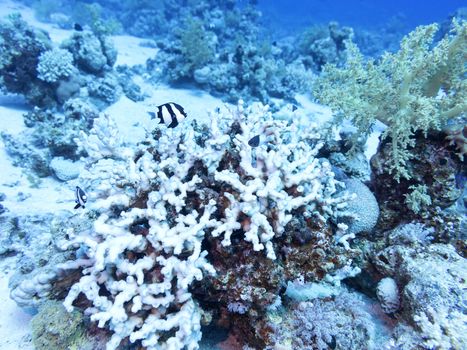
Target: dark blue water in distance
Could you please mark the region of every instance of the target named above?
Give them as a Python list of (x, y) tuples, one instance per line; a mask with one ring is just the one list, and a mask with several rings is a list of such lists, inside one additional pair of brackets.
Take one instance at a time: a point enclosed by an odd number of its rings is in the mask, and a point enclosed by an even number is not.
[(302, 27), (320, 23), (327, 23), (331, 21), (337, 21), (342, 25), (365, 29), (377, 28), (395, 20), (402, 21), (409, 29), (419, 25), (441, 22), (458, 9), (467, 6), (467, 0), (357, 0), (304, 0), (300, 1), (286, 0), (259, 0), (259, 6), (263, 13), (263, 20), (270, 25), (274, 24), (278, 27), (298, 30)]

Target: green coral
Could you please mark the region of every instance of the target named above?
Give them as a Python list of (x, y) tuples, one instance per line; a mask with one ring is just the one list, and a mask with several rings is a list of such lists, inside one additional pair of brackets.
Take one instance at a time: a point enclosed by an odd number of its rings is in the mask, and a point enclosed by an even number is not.
[(365, 60), (355, 44), (347, 41), (348, 59), (343, 69), (333, 65), (326, 65), (322, 75), (317, 80), (314, 90), (314, 94), (320, 102), (331, 106), (337, 113), (337, 121), (341, 122), (344, 117), (349, 118), (360, 131), (360, 136), (368, 136), (375, 121), (379, 120), (388, 126), (382, 136), (391, 140), (391, 161), (388, 169), (398, 182), (401, 177), (410, 178), (410, 174), (405, 165), (411, 157), (409, 148), (414, 145), (414, 133), (420, 131), (426, 136), (430, 130), (438, 130), (445, 126), (448, 120), (461, 116), (467, 109), (466, 69), (465, 60), (467, 53), (467, 25), (465, 21), (461, 22), (454, 20), (452, 32), (435, 44), (434, 36), (438, 30), (438, 25), (434, 24), (417, 28), (403, 39), (399, 51), (395, 53), (386, 53), (378, 60)]
[(405, 203), (409, 209), (413, 211), (416, 214), (418, 214), (424, 210), (433, 203), (430, 196), (428, 193), (428, 187), (425, 185), (413, 185), (409, 186), (409, 190), (413, 190), (409, 194), (405, 194)]
[(211, 36), (209, 34), (203, 27), (202, 21), (191, 19), (188, 20), (185, 28), (180, 33), (181, 51), (186, 61), (187, 71), (191, 72), (198, 68), (201, 68), (211, 61), (214, 55), (214, 51), (210, 43)]

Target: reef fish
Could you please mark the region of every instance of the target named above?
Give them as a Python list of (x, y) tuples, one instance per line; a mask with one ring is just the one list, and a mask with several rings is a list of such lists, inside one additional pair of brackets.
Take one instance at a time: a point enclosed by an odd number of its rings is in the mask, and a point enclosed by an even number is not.
[(254, 147), (258, 147), (260, 143), (260, 135), (257, 135), (253, 137), (248, 141), (249, 146)]
[(178, 104), (173, 102), (169, 102), (156, 107), (158, 112), (148, 112), (152, 119), (159, 119), (160, 124), (164, 123), (168, 128), (174, 128), (187, 117), (187, 115), (182, 106)]
[(78, 186), (76, 186), (75, 193), (75, 201), (76, 205), (75, 205), (74, 209), (77, 209), (81, 207), (85, 208), (85, 204), (87, 201), (87, 196), (83, 190)]

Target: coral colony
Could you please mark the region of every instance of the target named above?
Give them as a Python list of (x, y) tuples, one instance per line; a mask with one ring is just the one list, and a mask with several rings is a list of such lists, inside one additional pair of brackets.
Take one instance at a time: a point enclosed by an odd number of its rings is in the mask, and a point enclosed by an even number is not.
[[(131, 343), (142, 339), (142, 345), (150, 349), (158, 349), (164, 344), (169, 349), (196, 348), (200, 337), (200, 311), (189, 290), (191, 284), (207, 275), (216, 273), (214, 266), (206, 258), (208, 252), (201, 246), (206, 236), (218, 237), (224, 247), (230, 247), (241, 232), (250, 249), (275, 261), (280, 246), (285, 247), (285, 232), (295, 229), (293, 221), (325, 226), (331, 218), (337, 220), (344, 212), (346, 196), (338, 191), (339, 182), (335, 180), (329, 162), (314, 157), (323, 144), (315, 126), (275, 120), (265, 106), (258, 105), (246, 112), (240, 100), (237, 110), (225, 115), (211, 115), (210, 129), (199, 130), (187, 121), (172, 130), (155, 128), (151, 136), (134, 150), (117, 141), (118, 135), (109, 116), (101, 116), (88, 138), (85, 134), (79, 144), (90, 154), (86, 175), (81, 179), (87, 188), (94, 188), (89, 200), (98, 217), (91, 232), (77, 235), (70, 231), (70, 244), (81, 244), (79, 260), (63, 264), (62, 269), (82, 267), (83, 276), (71, 288), (65, 300), (66, 309), (72, 311), (74, 302), (82, 292), (90, 302), (87, 311), (100, 327), (107, 326), (114, 332), (107, 349), (115, 349), (128, 336)], [(264, 135), (265, 142), (256, 149), (256, 167), (252, 167), (252, 150), (248, 142), (257, 133)], [(325, 240), (324, 232), (310, 230), (309, 234), (315, 239)]]
[[(17, 14), (0, 23), (0, 85), (3, 92), (21, 94), (32, 107), (23, 120), (28, 129), (19, 136), (0, 134), (13, 163), (24, 168), (32, 187), (40, 187), (42, 179), (52, 175), (70, 190), (70, 210), (44, 215), (13, 215), (0, 203), (0, 254), (18, 257), (18, 267), (9, 283), (11, 297), (19, 306), (38, 312), (31, 325), (35, 349), (128, 349), (169, 350), (198, 349), (210, 334), (201, 328), (224, 330), (224, 346), (239, 349), (467, 349), (467, 319), (465, 315), (466, 263), (466, 86), (467, 24), (460, 14), (445, 25), (420, 26), (401, 40), (400, 49), (377, 57), (365, 57), (363, 53), (378, 52), (394, 46), (378, 47), (368, 36), (333, 22), (310, 28), (296, 37), (265, 43), (260, 39), (259, 14), (253, 1), (240, 8), (234, 0), (193, 2), (165, 0), (162, 6), (141, 6), (132, 1), (122, 2), (120, 12), (106, 16), (99, 5), (62, 3), (64, 13), (53, 9), (55, 2), (37, 4), (45, 19), (70, 30), (70, 37), (59, 44), (53, 43), (46, 32), (32, 28)], [(142, 101), (155, 83), (189, 83), (229, 101), (201, 115), (191, 114), (186, 102), (170, 98), (147, 107), (145, 135), (130, 141), (120, 133), (117, 116), (103, 109), (125, 97), (135, 102)], [(145, 43), (159, 51), (142, 66), (115, 66), (117, 55), (110, 34), (119, 29), (152, 39), (156, 31), (161, 37)], [(312, 91), (317, 101), (331, 107), (336, 116), (321, 124), (322, 106), (304, 107), (295, 98), (299, 93)], [(368, 163), (364, 145), (377, 121), (384, 124), (378, 148)]]

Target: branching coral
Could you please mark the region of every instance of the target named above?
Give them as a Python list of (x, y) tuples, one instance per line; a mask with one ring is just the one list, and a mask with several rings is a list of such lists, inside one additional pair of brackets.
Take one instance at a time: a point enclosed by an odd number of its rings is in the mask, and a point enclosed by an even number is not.
[[(136, 342), (148, 349), (195, 349), (200, 338), (200, 313), (189, 289), (194, 281), (216, 272), (207, 258), (205, 238), (220, 239), (223, 247), (229, 247), (240, 239), (262, 256), (266, 255), (271, 265), (280, 250), (276, 242), (287, 236), (287, 229), (293, 230), (291, 218), (302, 218), (310, 225), (338, 216), (349, 197), (336, 191), (337, 182), (328, 162), (315, 158), (322, 144), (315, 128), (305, 127), (296, 120), (290, 123), (273, 119), (267, 108), (260, 106), (245, 113), (242, 103), (228, 115), (211, 114), (211, 129), (185, 123), (174, 129), (156, 128), (147, 140), (138, 145), (136, 150), (121, 143), (115, 126), (107, 116), (96, 120), (90, 136), (83, 134), (80, 145), (88, 151), (88, 170), (81, 178), (84, 188), (89, 188), (88, 206), (97, 216), (93, 230), (77, 233), (69, 230), (70, 240), (63, 246), (82, 245), (76, 260), (60, 266), (64, 269), (82, 268), (82, 278), (71, 288), (65, 302), (70, 311), (81, 293), (87, 298), (88, 312), (99, 327), (107, 326), (114, 332), (107, 349), (116, 349), (122, 341)], [(258, 133), (264, 139), (254, 151), (247, 142)]]
[(322, 103), (330, 105), (338, 114), (338, 119), (350, 118), (364, 136), (368, 135), (374, 122), (379, 120), (388, 126), (382, 138), (390, 138), (392, 143), (391, 154), (392, 162), (389, 166), (389, 171), (393, 173), (396, 179), (411, 177), (405, 165), (407, 160), (412, 158), (408, 148), (414, 145), (413, 136), (418, 130), (426, 134), (431, 130), (437, 130), (445, 126), (447, 121), (460, 115), (467, 110), (467, 88), (465, 76), (465, 56), (467, 52), (467, 23), (454, 21), (454, 28), (450, 34), (434, 45), (433, 39), (438, 29), (437, 25), (420, 26), (402, 40), (400, 50), (394, 54), (386, 53), (377, 61), (372, 60), (366, 61), (355, 45), (348, 42), (348, 58), (344, 69), (329, 64), (325, 68), (323, 74), (316, 82), (315, 95)]
[(73, 72), (77, 71), (73, 64), (73, 55), (69, 51), (61, 49), (53, 49), (42, 53), (39, 57), (39, 61), (37, 66), (38, 78), (47, 82), (55, 82), (62, 78), (70, 76)]

